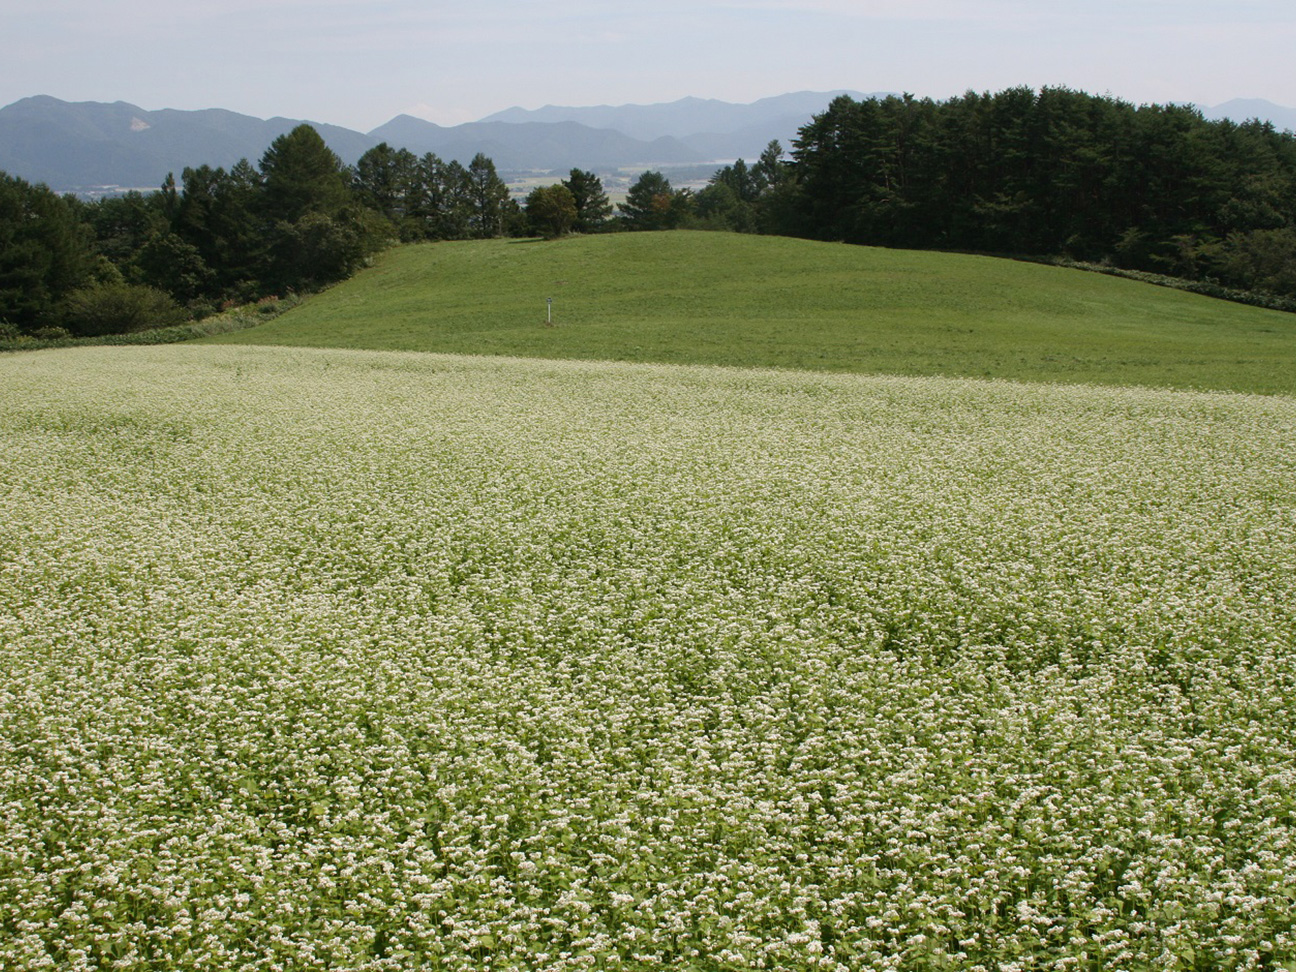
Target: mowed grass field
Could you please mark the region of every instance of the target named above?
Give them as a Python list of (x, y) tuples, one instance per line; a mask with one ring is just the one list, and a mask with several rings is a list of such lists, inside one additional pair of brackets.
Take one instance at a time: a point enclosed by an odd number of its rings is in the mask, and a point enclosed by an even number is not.
[[(1086, 272), (983, 257), (870, 248), (731, 234), (676, 232), (583, 237), (552, 241), (472, 241), (401, 247), (383, 255), (375, 266), (265, 326), (208, 339), (215, 343), (252, 343), (560, 358), (789, 368), (839, 372), (982, 377), (1296, 394), (1296, 317)], [(553, 326), (546, 326), (547, 299), (552, 298)]]

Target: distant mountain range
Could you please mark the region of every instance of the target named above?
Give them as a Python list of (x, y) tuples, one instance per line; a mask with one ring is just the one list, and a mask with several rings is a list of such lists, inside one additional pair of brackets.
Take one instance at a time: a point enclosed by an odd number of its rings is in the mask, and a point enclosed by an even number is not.
[[(265, 120), (218, 109), (196, 111), (164, 110), (148, 111), (127, 103), (65, 102), (45, 95), (23, 99), (0, 110), (0, 170), (33, 182), (43, 182), (59, 192), (102, 186), (157, 188), (171, 171), (178, 180), (184, 167), (206, 164), (227, 167), (245, 157), (257, 161), (275, 138), (292, 130), (300, 122), (284, 118)], [(339, 156), (355, 161), (373, 143), (367, 136), (338, 126), (315, 124), (321, 135)]]
[(764, 99), (748, 104), (736, 104), (715, 100), (688, 98), (664, 104), (581, 107), (548, 106), (533, 110), (513, 108), (488, 116), (482, 122), (533, 123), (576, 123), (593, 128), (619, 131), (635, 139), (648, 140), (675, 138), (706, 160), (756, 157), (772, 139), (779, 139), (787, 148), (801, 127), (826, 108), (835, 96), (846, 94), (858, 99), (870, 96), (855, 91), (839, 90), (826, 92), (799, 92)]
[[(746, 104), (691, 98), (663, 104), (581, 107), (510, 108), (473, 123), (445, 127), (404, 114), (367, 133), (309, 121), (344, 162), (351, 163), (380, 142), (467, 163), (479, 152), (487, 154), (502, 172), (551, 171), (566, 173), (572, 166), (606, 173), (621, 167), (709, 163), (742, 157), (753, 161), (773, 138), (789, 148), (799, 129), (841, 93), (860, 99), (871, 96), (853, 91), (791, 93)], [(149, 111), (127, 103), (68, 102), (37, 95), (0, 108), (0, 170), (63, 192), (92, 192), (108, 187), (157, 188), (167, 175), (204, 164), (228, 167), (244, 157), (256, 163), (273, 140), (302, 122), (280, 117), (265, 120), (220, 109)], [(1281, 129), (1296, 129), (1296, 110), (1259, 100), (1237, 100), (1202, 110), (1207, 118), (1266, 119)]]
[[(741, 105), (690, 98), (668, 104), (598, 108), (511, 109), (474, 123), (445, 127), (404, 114), (367, 133), (309, 121), (344, 162), (354, 163), (363, 153), (380, 142), (467, 163), (480, 151), (490, 157), (501, 171), (567, 171), (574, 167), (608, 172), (624, 166), (701, 163), (744, 157), (754, 160), (773, 138), (789, 147), (797, 131), (841, 92), (804, 92)], [(91, 192), (97, 187), (157, 188), (170, 172), (179, 179), (184, 168), (203, 164), (228, 167), (244, 157), (256, 163), (273, 140), (302, 122), (284, 117), (265, 120), (220, 109), (150, 111), (128, 103), (69, 102), (38, 95), (0, 109), (0, 170), (33, 182), (42, 182), (59, 191)]]
[(1239, 122), (1257, 118), (1272, 123), (1278, 130), (1296, 131), (1296, 108), (1280, 106), (1268, 101), (1259, 99), (1235, 99), (1214, 107), (1198, 106), (1206, 118), (1212, 120), (1228, 119)]
[(447, 128), (407, 115), (400, 115), (369, 133), (375, 144), (384, 141), (395, 147), (406, 148), (418, 155), (432, 152), (446, 160), (456, 159), (466, 164), (479, 152), (486, 154), (501, 170), (563, 170), (564, 176), (570, 168), (597, 169), (615, 168), (624, 165), (701, 162), (707, 160), (676, 138), (664, 137), (648, 141), (635, 139), (615, 130), (593, 128), (573, 122), (527, 122), (515, 123), (484, 121)]

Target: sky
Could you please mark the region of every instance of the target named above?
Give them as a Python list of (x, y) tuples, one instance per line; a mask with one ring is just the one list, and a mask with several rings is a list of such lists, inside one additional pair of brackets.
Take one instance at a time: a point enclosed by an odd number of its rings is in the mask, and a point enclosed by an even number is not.
[(281, 116), (369, 131), (403, 112), (448, 126), (474, 120), (511, 106), (652, 104), (690, 96), (742, 103), (794, 91), (906, 92), (938, 99), (1014, 86), (1062, 86), (1136, 102), (1188, 102), (1211, 106), (1236, 98), (1258, 98), (1296, 107), (1296, 3), (1291, 0), (757, 0), (423, 0), (6, 0), (0, 20), (0, 107), (38, 93), (70, 101), (126, 101), (148, 110), (223, 108), (263, 118)]

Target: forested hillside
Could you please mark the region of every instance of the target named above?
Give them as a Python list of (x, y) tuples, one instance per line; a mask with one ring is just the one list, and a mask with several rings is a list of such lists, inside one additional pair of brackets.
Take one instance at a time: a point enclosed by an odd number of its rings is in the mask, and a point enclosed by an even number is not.
[(839, 97), (801, 129), (789, 155), (774, 141), (751, 166), (741, 159), (721, 169), (698, 191), (673, 187), (662, 171), (643, 171), (614, 216), (597, 173), (573, 169), (568, 179), (534, 187), (524, 207), (511, 197), (492, 160), (480, 153), (467, 165), (380, 144), (346, 167), (312, 127), (303, 124), (273, 143), (257, 164), (187, 168), (156, 191), (86, 204), (0, 173), (0, 339), (61, 329), (89, 335), (138, 329), (205, 315), (220, 306), (317, 288), (345, 278), (391, 242), (689, 227), (794, 236), (829, 241), (1085, 262), (1100, 268), (1166, 275), (1207, 293), (1292, 310), (1296, 293), (1296, 136), (1263, 122), (1210, 121), (1193, 107), (1133, 104), (1060, 88), (1019, 88), (938, 102), (909, 96)]
[(630, 228), (657, 229), (684, 226), (759, 232), (862, 244), (1080, 261), (1180, 278), (1223, 297), (1226, 288), (1296, 296), (1296, 136), (1261, 121), (1208, 120), (1194, 106), (1140, 105), (1059, 88), (1033, 89), (1022, 87), (991, 94), (969, 94), (942, 102), (908, 96), (838, 97), (798, 133), (788, 160), (776, 142), (751, 166), (741, 159), (721, 170), (696, 194), (673, 188), (660, 172), (644, 173), (622, 210)]
[[(171, 178), (154, 194), (137, 193), (86, 203), (0, 172), (0, 339), (21, 336), (96, 335), (137, 330), (206, 315), (220, 307), (293, 292), (307, 292), (348, 277), (374, 253), (397, 239), (488, 237), (520, 232), (521, 213), (490, 159), (479, 155), (466, 167), (428, 154), (419, 160), (381, 144), (347, 168), (310, 125), (302, 125), (274, 141), (256, 166), (244, 159), (228, 169), (205, 166), (184, 170), (179, 185)], [(408, 161), (408, 179), (397, 186), (394, 173)]]
[(1207, 121), (1196, 108), (1156, 105), (1137, 107), (1119, 100), (1062, 89), (1015, 88), (992, 95), (969, 94), (943, 102), (896, 97), (858, 101), (841, 96), (801, 131), (792, 156), (796, 175), (794, 205), (784, 208), (781, 230), (815, 238), (881, 245), (1041, 256), (1061, 255), (1194, 279), (1212, 277), (1232, 286), (1296, 293), (1296, 137), (1262, 122)]

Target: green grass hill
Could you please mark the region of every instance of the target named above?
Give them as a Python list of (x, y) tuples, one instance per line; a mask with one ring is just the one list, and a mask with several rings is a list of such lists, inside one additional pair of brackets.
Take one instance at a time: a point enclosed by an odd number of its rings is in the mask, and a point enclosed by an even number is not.
[(376, 265), (262, 327), (206, 339), (212, 342), (425, 351), (487, 355), (766, 367), (845, 372), (978, 377), (1296, 394), (1296, 317), (1099, 274), (987, 257), (882, 249), (723, 233), (673, 232), (576, 237), (550, 242), (507, 240), (438, 243), (400, 247), (381, 256)]

